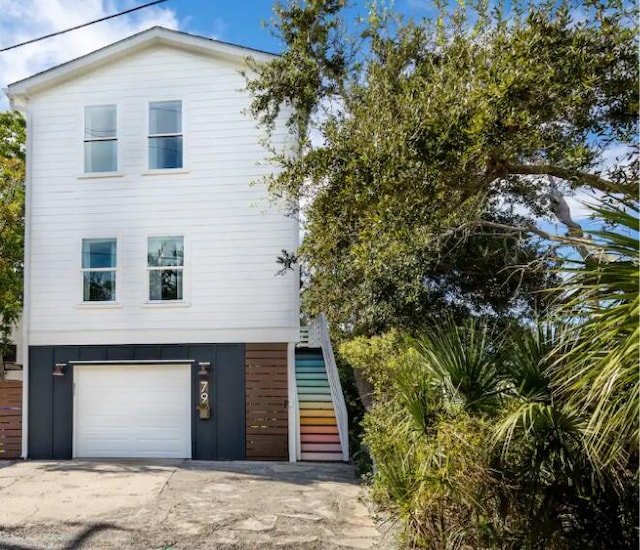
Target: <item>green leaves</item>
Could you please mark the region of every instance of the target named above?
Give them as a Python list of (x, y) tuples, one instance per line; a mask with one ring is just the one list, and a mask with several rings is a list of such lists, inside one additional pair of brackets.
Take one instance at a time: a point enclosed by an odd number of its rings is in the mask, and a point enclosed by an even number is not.
[[(272, 29), (283, 39), (284, 51), (280, 58), (266, 64), (252, 64), (254, 74), (248, 74), (248, 89), (253, 95), (252, 114), (270, 133), (276, 124), (288, 125), (298, 154), (273, 150), (273, 161), (282, 169), (266, 181), (272, 194), (288, 199), (292, 209), (302, 208), (306, 232), (298, 258), (308, 276), (303, 300), (308, 313), (325, 311), (333, 322), (349, 328), (356, 334), (378, 334), (395, 327), (416, 330), (446, 310), (458, 315), (525, 316), (544, 303), (534, 293), (555, 284), (549, 270), (553, 263), (550, 245), (509, 227), (535, 227), (536, 217), (554, 218), (548, 197), (551, 177), (559, 178), (559, 191), (585, 187), (608, 190), (613, 182), (635, 182), (632, 166), (622, 163), (612, 173), (603, 175), (597, 165), (605, 148), (635, 142), (638, 86), (637, 45), (628, 25), (634, 9), (608, 2), (584, 6), (586, 18), (577, 20), (569, 3), (530, 2), (460, 5), (438, 4), (436, 20), (404, 21), (391, 11), (373, 6), (363, 27), (347, 24), (341, 1), (326, 1), (278, 3)], [(455, 231), (480, 219), (497, 220), (507, 226), (503, 231)]]
[(6, 352), (6, 347), (11, 344), (10, 337), (13, 327), (21, 315), (23, 284), (24, 226), (24, 165), (25, 121), (19, 114), (14, 112), (0, 113), (0, 379), (3, 375), (2, 355)]
[(637, 452), (640, 442), (638, 412), (640, 408), (640, 332), (638, 320), (640, 312), (639, 282), (640, 278), (639, 237), (640, 209), (637, 198), (623, 195), (609, 195), (602, 198), (599, 205), (593, 209), (597, 217), (608, 225), (609, 229), (590, 231), (596, 252), (591, 256), (567, 268), (569, 276), (563, 287), (567, 300), (560, 310), (560, 314), (574, 319), (570, 327), (572, 347), (555, 351), (560, 358), (551, 366), (556, 375), (556, 387), (588, 416), (589, 446), (593, 459), (603, 466), (625, 466), (630, 458), (637, 463)]

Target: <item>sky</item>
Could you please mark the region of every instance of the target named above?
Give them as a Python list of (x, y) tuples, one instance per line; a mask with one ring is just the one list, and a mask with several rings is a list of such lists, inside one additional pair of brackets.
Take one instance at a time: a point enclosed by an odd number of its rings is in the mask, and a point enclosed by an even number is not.
[[(152, 26), (159, 25), (270, 52), (278, 53), (282, 47), (261, 23), (272, 16), (272, 0), (168, 0), (161, 4), (30, 45), (0, 53), (0, 88), (4, 88), (10, 83), (87, 53)], [(21, 42), (71, 27), (146, 3), (151, 0), (0, 0), (0, 49)], [(394, 8), (408, 16), (423, 17), (427, 12), (427, 0), (396, 0)], [(365, 12), (369, 0), (352, 0), (355, 6), (350, 12)], [(0, 99), (0, 111), (9, 107), (3, 95)]]
[[(159, 25), (270, 52), (279, 52), (282, 47), (261, 23), (272, 16), (272, 2), (268, 0), (168, 0), (161, 4), (84, 28), (0, 54), (0, 90), (10, 83), (85, 54), (152, 26)], [(71, 27), (146, 3), (149, 0), (0, 0), (0, 48)], [(409, 17), (423, 18), (427, 13), (428, 0), (396, 0), (394, 8)], [(570, 197), (571, 212), (579, 219), (584, 217), (586, 210), (579, 200)], [(351, 11), (354, 17), (358, 13), (365, 13), (367, 0), (354, 0), (355, 7)], [(9, 105), (5, 95), (0, 93), (0, 110), (8, 109)]]
[[(0, 53), (0, 87), (4, 88), (10, 83), (40, 71), (85, 54), (130, 35), (155, 25), (159, 25), (267, 51), (278, 52), (282, 47), (260, 23), (272, 16), (272, 2), (267, 0), (168, 0), (161, 4), (43, 41), (7, 52)], [(0, 48), (8, 46), (70, 27), (143, 4), (149, 0), (0, 0)], [(421, 10), (420, 0), (401, 0), (399, 4), (408, 13)], [(9, 105), (3, 96), (0, 100), (0, 109), (6, 109)], [(366, 2), (357, 0), (362, 7)]]

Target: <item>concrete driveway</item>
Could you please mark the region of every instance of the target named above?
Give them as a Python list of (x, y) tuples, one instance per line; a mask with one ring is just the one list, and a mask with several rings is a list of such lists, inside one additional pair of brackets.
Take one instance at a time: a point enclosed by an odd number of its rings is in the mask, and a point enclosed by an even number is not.
[(9, 550), (66, 549), (254, 549), (329, 550), (341, 548), (389, 548), (382, 540), (367, 509), (360, 500), (362, 493), (350, 466), (341, 464), (311, 464), (172, 461), (82, 461), (44, 462), (0, 463), (0, 548)]

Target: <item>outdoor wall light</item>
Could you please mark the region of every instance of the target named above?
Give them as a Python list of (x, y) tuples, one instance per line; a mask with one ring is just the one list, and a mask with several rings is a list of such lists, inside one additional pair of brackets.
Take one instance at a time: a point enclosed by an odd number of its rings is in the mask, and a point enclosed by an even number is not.
[(53, 376), (64, 376), (65, 372), (64, 370), (66, 366), (66, 363), (57, 363), (54, 365)]
[(208, 362), (199, 362), (199, 368), (198, 375), (204, 377), (208, 376), (208, 375), (210, 371), (210, 363)]

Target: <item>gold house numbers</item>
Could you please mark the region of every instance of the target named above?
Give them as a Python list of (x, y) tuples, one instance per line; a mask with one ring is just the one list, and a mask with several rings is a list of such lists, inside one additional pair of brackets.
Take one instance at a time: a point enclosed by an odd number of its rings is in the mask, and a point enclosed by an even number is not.
[(209, 381), (205, 380), (199, 380), (199, 404), (198, 406), (200, 419), (209, 419), (210, 417), (211, 411), (209, 399)]

